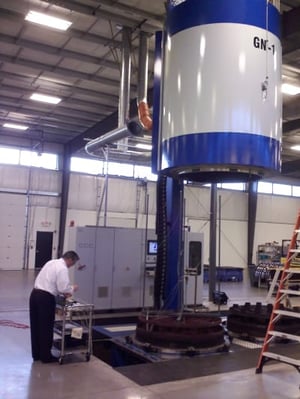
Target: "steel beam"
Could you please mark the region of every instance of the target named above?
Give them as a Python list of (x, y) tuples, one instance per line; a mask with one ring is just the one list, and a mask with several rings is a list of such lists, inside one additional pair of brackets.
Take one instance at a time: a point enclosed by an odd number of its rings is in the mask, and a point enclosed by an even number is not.
[(6, 34), (0, 33), (0, 42), (4, 43), (17, 45), (21, 47), (35, 50), (43, 53), (55, 55), (61, 57), (78, 60), (82, 62), (86, 62), (92, 64), (118, 70), (119, 71), (120, 67), (118, 63), (104, 58), (101, 58), (82, 53), (77, 52), (52, 46), (40, 43), (25, 39), (19, 38), (12, 36)]
[[(91, 108), (96, 108), (95, 113), (100, 112), (111, 112), (115, 110), (115, 107), (103, 105), (96, 102), (81, 100), (64, 96), (60, 96), (63, 104), (74, 105)], [(39, 89), (32, 87), (30, 88), (25, 88), (24, 86), (20, 87), (14, 85), (4, 84), (0, 82), (0, 89), (8, 91), (11, 93), (15, 93), (21, 96), (29, 96), (33, 93)], [(58, 91), (53, 90), (45, 89), (42, 93), (56, 96)]]
[[(26, 132), (22, 133), (26, 137), (33, 137), (41, 132), (43, 132), (43, 134), (51, 134), (55, 136), (62, 136), (68, 140), (66, 141), (72, 140), (76, 134), (77, 133), (72, 130), (67, 130), (56, 127), (56, 128), (51, 127), (47, 126), (46, 127), (44, 123), (35, 123), (37, 124), (28, 123), (25, 121), (18, 120), (11, 118), (0, 118), (0, 123), (2, 124), (6, 122), (17, 123), (25, 124), (29, 126), (29, 128)], [(4, 134), (12, 134), (11, 129), (4, 128), (0, 125), (0, 131), (1, 135)], [(20, 136), (20, 132), (18, 132), (17, 135)]]
[[(61, 91), (63, 90), (68, 92), (63, 94), (69, 96), (75, 94), (83, 95), (97, 98), (102, 100), (106, 99), (106, 100), (111, 102), (117, 104), (118, 100), (118, 96), (112, 94), (94, 90), (86, 89), (75, 86), (71, 83), (64, 82), (64, 83), (54, 81), (42, 75), (38, 77), (39, 84), (42, 81), (42, 85), (40, 84), (36, 85), (33, 83), (36, 79), (36, 77), (32, 77), (32, 75), (26, 75), (26, 71), (24, 74), (14, 73), (9, 72), (0, 70), (0, 79), (10, 79), (16, 82), (20, 82), (24, 88), (24, 84), (28, 85), (32, 88), (38, 87), (43, 89), (45, 83), (45, 90), (49, 90), (48, 89), (50, 85), (51, 89), (56, 88)], [(100, 103), (98, 104), (104, 107), (108, 107), (112, 112), (115, 108), (115, 106)]]
[(210, 231), (209, 254), (209, 301), (213, 301), (214, 296), (214, 292), (216, 289), (216, 259), (217, 237), (217, 184), (213, 183), (215, 184), (211, 184), (210, 208)]
[(292, 161), (288, 161), (282, 164), (282, 172), (280, 172), (284, 175), (288, 175), (296, 172), (299, 173), (300, 169), (300, 159), (299, 159)]
[(285, 136), (289, 136), (294, 134), (295, 132), (296, 131), (300, 129), (300, 119), (295, 119), (293, 120), (287, 121), (283, 123), (283, 135)]
[(4, 106), (15, 106), (19, 108), (21, 107), (29, 113), (34, 112), (40, 112), (40, 115), (62, 115), (61, 121), (63, 117), (65, 121), (69, 123), (75, 125), (80, 124), (85, 127), (88, 124), (95, 123), (106, 115), (101, 114), (93, 113), (70, 108), (62, 105), (54, 106), (53, 107), (46, 104), (42, 105), (42, 103), (39, 104), (30, 100), (25, 100), (18, 98), (10, 97), (2, 95), (0, 97), (0, 103)]
[(247, 232), (248, 230), (247, 249), (247, 262), (248, 266), (252, 265), (253, 261), (253, 253), (254, 241), (255, 229), (256, 219), (257, 203), (257, 199), (258, 181), (253, 181), (248, 183), (248, 225)]
[(137, 20), (133, 18), (124, 17), (122, 15), (107, 11), (102, 8), (97, 7), (97, 8), (81, 3), (70, 0), (45, 0), (45, 2), (73, 11), (86, 15), (93, 16), (101, 19), (108, 20), (112, 21), (122, 26), (126, 26), (134, 29), (141, 28), (146, 32), (153, 34), (156, 30), (161, 29), (162, 25), (161, 23), (151, 24), (144, 20)]
[(142, 9), (130, 6), (119, 2), (118, 1), (117, 5), (115, 0), (95, 0), (102, 5), (103, 5), (114, 8), (117, 6), (118, 10), (120, 10), (128, 14), (134, 14), (143, 18), (148, 19), (159, 22), (159, 23), (163, 24), (165, 18), (161, 15), (156, 14), (146, 11)]
[(47, 64), (40, 62), (33, 61), (23, 58), (11, 56), (8, 56), (0, 52), (0, 61), (8, 63), (15, 65), (20, 65), (34, 69), (40, 71), (46, 71), (58, 74), (65, 77), (70, 77), (80, 79), (97, 83), (108, 86), (109, 88), (114, 87), (119, 87), (119, 81), (99, 76), (78, 71)]
[(64, 248), (65, 231), (67, 218), (68, 200), (69, 193), (70, 177), (70, 166), (71, 154), (68, 145), (64, 145), (64, 151), (62, 161), (62, 176), (61, 197), (60, 212), (59, 227), (58, 244), (58, 248), (57, 252), (58, 257), (62, 256)]
[[(90, 43), (94, 43), (98, 45), (102, 45), (108, 48), (122, 48), (122, 42), (111, 37), (102, 36), (97, 34), (89, 33), (71, 27), (65, 32), (60, 33), (65, 38), (70, 38), (68, 39), (76, 38)], [(28, 11), (24, 9), (23, 14), (20, 10), (21, 3), (18, 7), (18, 11), (12, 11), (5, 8), (0, 8), (0, 18), (14, 22), (20, 23), (24, 23), (24, 15)], [(155, 54), (150, 50), (148, 55), (152, 56)], [(138, 46), (133, 46), (134, 51), (138, 49)], [(86, 54), (74, 52), (77, 54), (81, 54), (83, 57)], [(42, 26), (40, 29), (44, 29)], [(0, 5), (2, 1), (0, 0)], [(6, 2), (5, 6), (8, 4)], [(59, 32), (56, 33), (59, 34)]]
[(300, 7), (296, 7), (282, 14), (282, 38), (285, 39), (291, 36), (300, 32), (300, 27), (299, 23), (300, 17)]

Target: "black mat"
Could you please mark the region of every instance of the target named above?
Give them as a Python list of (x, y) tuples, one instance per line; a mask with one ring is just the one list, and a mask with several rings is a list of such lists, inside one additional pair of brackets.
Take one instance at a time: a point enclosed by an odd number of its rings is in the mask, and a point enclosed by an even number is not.
[[(233, 350), (228, 353), (224, 353), (185, 359), (180, 359), (155, 363), (150, 363), (116, 368), (117, 371), (141, 386), (170, 382), (170, 381), (181, 380), (211, 375), (247, 369), (253, 368), (254, 374), (261, 349), (239, 349)], [(284, 354), (288, 356), (295, 356), (296, 352), (300, 353), (299, 345), (280, 345), (276, 352)]]

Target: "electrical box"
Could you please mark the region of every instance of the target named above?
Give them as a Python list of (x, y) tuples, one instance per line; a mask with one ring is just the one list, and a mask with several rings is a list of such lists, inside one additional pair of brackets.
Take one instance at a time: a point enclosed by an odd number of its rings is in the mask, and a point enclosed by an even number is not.
[(204, 238), (203, 233), (198, 233), (190, 232), (186, 231), (184, 237), (184, 305), (201, 305), (203, 300), (203, 255), (203, 242)]

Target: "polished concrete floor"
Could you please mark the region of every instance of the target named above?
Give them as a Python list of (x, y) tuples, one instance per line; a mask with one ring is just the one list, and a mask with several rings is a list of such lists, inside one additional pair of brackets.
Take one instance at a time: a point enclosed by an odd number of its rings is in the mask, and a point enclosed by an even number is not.
[[(0, 325), (0, 399), (108, 399), (184, 399), (224, 399), (228, 398), (233, 399), (289, 399), (300, 398), (299, 383), (299, 375), (293, 367), (280, 364), (266, 366), (263, 374), (256, 375), (254, 369), (183, 380), (175, 382), (140, 387), (98, 359), (92, 358), (90, 362), (71, 362), (61, 366), (57, 364), (43, 364), (39, 362), (32, 363), (30, 351), (29, 329), (18, 328)], [(16, 272), (0, 271), (0, 321), (7, 320), (28, 325), (28, 298), (34, 278), (33, 272), (22, 271)], [(251, 302), (264, 299), (267, 291), (263, 289), (250, 289), (246, 280), (244, 283), (229, 283), (222, 286), (233, 302), (243, 302), (251, 297)]]

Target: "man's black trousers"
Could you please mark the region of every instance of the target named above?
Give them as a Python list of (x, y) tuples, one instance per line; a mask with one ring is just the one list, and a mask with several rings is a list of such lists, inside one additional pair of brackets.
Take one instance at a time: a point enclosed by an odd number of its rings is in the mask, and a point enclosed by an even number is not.
[(30, 296), (30, 315), (31, 337), (32, 356), (34, 360), (40, 360), (44, 362), (50, 361), (52, 357), (51, 353), (51, 349), (53, 341), (53, 332), (55, 316), (55, 297), (51, 294), (45, 291), (37, 289), (33, 289)]

